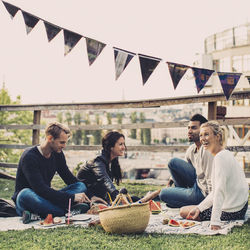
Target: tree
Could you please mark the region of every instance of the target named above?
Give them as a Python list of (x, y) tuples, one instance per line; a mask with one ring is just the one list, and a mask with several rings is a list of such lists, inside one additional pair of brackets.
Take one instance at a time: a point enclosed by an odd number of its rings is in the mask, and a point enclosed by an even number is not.
[(57, 114), (57, 119), (59, 123), (63, 123), (63, 113), (61, 112)]
[[(11, 144), (20, 144), (31, 145), (32, 131), (30, 130), (19, 130), (13, 129), (11, 130), (0, 130), (0, 143)], [(16, 112), (0, 111), (0, 124), (8, 125), (13, 124), (33, 124), (33, 115), (31, 111), (14, 111)], [(11, 162), (16, 163), (19, 159), (21, 154), (21, 150), (5, 149), (1, 149), (0, 154), (0, 161), (5, 162)], [(3, 88), (0, 91), (0, 104), (6, 105), (15, 104), (21, 104), (21, 97), (17, 95), (16, 101), (12, 101), (7, 90), (3, 84)]]
[[(151, 132), (150, 128), (142, 128), (140, 132), (141, 143), (145, 145), (150, 145), (151, 143)], [(145, 122), (145, 117), (144, 113), (140, 113), (140, 122), (143, 123)]]
[[(135, 111), (136, 112), (132, 112), (130, 116), (130, 119), (132, 123), (136, 123), (137, 121), (137, 112)], [(137, 133), (136, 129), (131, 129), (131, 133), (130, 136), (132, 139), (136, 139), (136, 133)]]
[[(89, 130), (84, 130), (82, 131), (83, 143), (85, 145), (89, 145), (90, 141), (90, 137), (91, 135)], [(90, 123), (89, 115), (87, 114), (85, 117), (85, 125), (89, 125)]]
[[(117, 122), (118, 124), (122, 124), (122, 122), (124, 115), (123, 113), (117, 113)], [(122, 130), (120, 129), (117, 131), (122, 132)]]
[[(77, 131), (73, 131), (72, 136), (72, 142), (76, 145), (81, 145), (82, 139), (82, 131), (80, 130), (75, 130)], [(76, 125), (81, 125), (81, 117), (80, 113), (76, 112), (78, 113), (75, 113), (73, 120), (74, 119), (75, 126)]]
[[(94, 130), (93, 133), (94, 141), (94, 145), (100, 145), (101, 143), (102, 138), (100, 137), (102, 137), (101, 134), (101, 130)], [(100, 123), (100, 118), (98, 114), (96, 116), (96, 124), (99, 125), (100, 125), (101, 121)]]

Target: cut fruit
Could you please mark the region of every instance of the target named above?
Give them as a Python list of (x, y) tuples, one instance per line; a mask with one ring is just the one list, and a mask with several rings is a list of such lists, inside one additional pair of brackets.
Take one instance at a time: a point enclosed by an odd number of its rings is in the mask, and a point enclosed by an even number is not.
[(168, 224), (169, 226), (178, 227), (180, 226), (180, 223), (177, 221), (173, 219), (171, 219)]
[(160, 202), (155, 202), (157, 201), (150, 200), (149, 202), (150, 210), (152, 214), (157, 214), (161, 212), (161, 207)]

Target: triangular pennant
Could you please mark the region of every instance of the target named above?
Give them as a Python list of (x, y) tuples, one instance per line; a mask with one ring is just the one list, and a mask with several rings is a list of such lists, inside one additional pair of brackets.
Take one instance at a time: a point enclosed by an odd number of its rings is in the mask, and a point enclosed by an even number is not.
[(142, 77), (143, 83), (144, 86), (146, 82), (155, 69), (158, 65), (161, 60), (160, 58), (157, 58), (144, 55), (140, 54), (138, 54), (140, 63)]
[(175, 90), (179, 82), (183, 76), (186, 72), (189, 67), (190, 69), (190, 67), (186, 65), (178, 64), (170, 62), (167, 62), (171, 78), (172, 78), (173, 84)]
[(217, 73), (219, 77), (224, 94), (225, 95), (227, 100), (229, 99), (231, 95), (239, 80), (242, 73), (233, 73), (217, 72)]
[(76, 33), (72, 32), (68, 30), (64, 30), (64, 39), (65, 47), (65, 51), (64, 55), (66, 56), (75, 46), (82, 37), (82, 36)]
[(12, 19), (13, 19), (17, 12), (18, 12), (19, 8), (6, 2), (2, 1), (5, 7), (9, 13)]
[(89, 61), (89, 65), (93, 65), (92, 64), (96, 59), (102, 51), (103, 49), (103, 48), (107, 45), (103, 43), (93, 39), (86, 37), (86, 42), (88, 57)]
[(27, 34), (29, 34), (31, 31), (35, 26), (38, 22), (39, 20), (38, 18), (26, 12), (21, 10), (22, 12), (22, 13), (26, 27)]
[(195, 79), (197, 90), (198, 94), (202, 88), (203, 90), (203, 88), (209, 79), (212, 74), (213, 74), (214, 70), (204, 69), (200, 68), (192, 67), (194, 78), (195, 76)]
[(61, 30), (61, 28), (54, 25), (45, 21), (44, 22), (44, 23), (47, 35), (48, 41), (49, 43)]
[(246, 76), (247, 79), (250, 85), (250, 76)]
[(136, 54), (131, 52), (127, 51), (117, 48), (113, 47), (114, 51), (115, 67), (116, 79), (116, 81), (125, 69), (129, 63)]

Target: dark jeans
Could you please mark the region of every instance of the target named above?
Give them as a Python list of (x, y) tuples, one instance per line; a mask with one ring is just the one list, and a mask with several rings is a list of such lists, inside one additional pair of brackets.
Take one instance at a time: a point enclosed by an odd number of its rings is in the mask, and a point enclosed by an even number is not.
[(198, 204), (205, 198), (197, 184), (196, 179), (196, 175), (195, 168), (189, 163), (181, 159), (174, 158), (169, 162), (168, 166), (174, 182), (175, 187), (163, 188), (159, 195), (160, 199), (165, 202), (168, 207), (175, 208), (179, 208), (183, 206), (190, 205), (194, 205)]
[[(16, 210), (18, 215), (21, 216), (24, 210), (27, 210), (33, 213), (40, 215), (41, 217), (45, 217), (47, 214), (51, 214), (54, 216), (64, 216), (67, 211), (64, 209), (54, 204), (38, 195), (31, 189), (29, 188), (24, 188), (24, 189), (20, 191), (17, 197), (16, 202)], [(70, 194), (74, 194), (79, 193), (86, 192), (87, 189), (84, 183), (80, 182), (76, 182), (76, 183), (70, 185), (60, 190), (66, 192)]]

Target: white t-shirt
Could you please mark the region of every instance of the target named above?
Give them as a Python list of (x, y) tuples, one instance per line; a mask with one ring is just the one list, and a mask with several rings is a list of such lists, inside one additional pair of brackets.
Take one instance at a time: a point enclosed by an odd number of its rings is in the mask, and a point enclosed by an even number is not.
[(239, 211), (243, 208), (246, 203), (248, 199), (248, 186), (243, 169), (239, 165), (239, 164), (233, 155), (233, 153), (227, 150), (221, 150), (214, 158), (212, 173), (212, 192), (200, 203), (198, 207), (201, 212), (213, 206), (212, 210), (211, 221), (211, 225), (220, 225), (220, 218), (222, 211), (229, 212), (235, 212)]
[(195, 144), (193, 144), (187, 149), (185, 157), (187, 161), (193, 165), (196, 171), (197, 179), (197, 183), (201, 191), (205, 197), (211, 192), (212, 187), (211, 180), (212, 166), (214, 157), (210, 152), (206, 150), (205, 150), (202, 145), (199, 150), (197, 148)]

